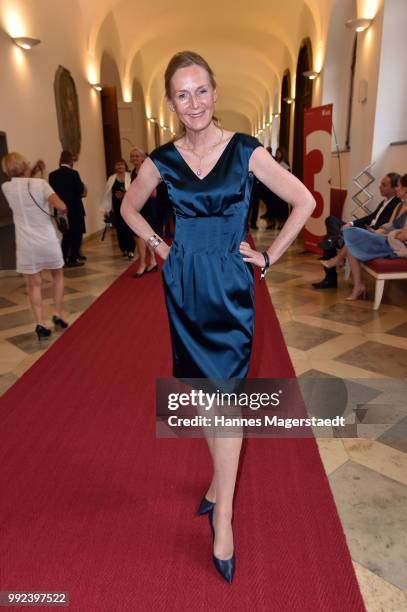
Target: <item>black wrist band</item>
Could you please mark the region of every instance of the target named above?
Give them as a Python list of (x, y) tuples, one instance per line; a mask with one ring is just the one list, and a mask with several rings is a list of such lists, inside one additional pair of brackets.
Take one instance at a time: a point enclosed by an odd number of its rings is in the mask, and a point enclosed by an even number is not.
[(264, 279), (265, 276), (270, 266), (270, 260), (267, 251), (263, 251), (265, 252), (262, 252), (263, 258), (264, 256), (265, 263), (264, 267), (261, 269), (260, 280)]
[(270, 267), (270, 263), (269, 256), (266, 250), (262, 254), (264, 258), (265, 262), (265, 268), (269, 268)]

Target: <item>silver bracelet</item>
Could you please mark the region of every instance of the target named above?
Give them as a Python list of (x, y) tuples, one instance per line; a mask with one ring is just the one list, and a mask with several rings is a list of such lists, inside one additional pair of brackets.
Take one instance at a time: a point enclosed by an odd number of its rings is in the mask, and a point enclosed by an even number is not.
[(163, 242), (161, 238), (155, 234), (152, 235), (152, 236), (147, 239), (147, 244), (154, 250)]

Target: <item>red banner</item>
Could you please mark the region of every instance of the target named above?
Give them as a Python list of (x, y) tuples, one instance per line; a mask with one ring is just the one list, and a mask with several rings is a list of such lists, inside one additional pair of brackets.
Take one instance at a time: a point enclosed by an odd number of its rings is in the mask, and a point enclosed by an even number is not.
[(331, 161), (332, 103), (324, 106), (309, 109), (304, 112), (304, 148), (303, 181), (305, 185), (313, 195), (316, 201), (316, 208), (304, 227), (304, 246), (307, 251), (320, 252), (317, 244), (326, 235), (325, 219), (330, 213), (330, 195)]

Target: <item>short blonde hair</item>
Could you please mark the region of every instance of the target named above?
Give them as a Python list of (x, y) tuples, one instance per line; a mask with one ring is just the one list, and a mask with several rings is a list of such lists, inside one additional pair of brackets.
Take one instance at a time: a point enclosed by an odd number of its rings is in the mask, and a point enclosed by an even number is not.
[(145, 160), (147, 156), (145, 152), (141, 149), (137, 147), (133, 147), (130, 152), (130, 155), (133, 151), (137, 151), (142, 157), (144, 161)]
[(19, 177), (24, 176), (26, 171), (29, 166), (28, 162), (24, 156), (16, 152), (12, 152), (7, 154), (2, 158), (1, 162), (1, 166), (4, 173), (10, 178), (15, 177)]

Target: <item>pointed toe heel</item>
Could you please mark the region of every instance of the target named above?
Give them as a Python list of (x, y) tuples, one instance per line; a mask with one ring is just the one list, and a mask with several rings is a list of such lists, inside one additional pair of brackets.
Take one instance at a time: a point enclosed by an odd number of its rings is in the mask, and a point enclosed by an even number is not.
[(197, 515), (201, 516), (206, 514), (212, 511), (216, 503), (210, 501), (204, 496), (201, 501), (197, 511)]
[(48, 338), (51, 334), (52, 333), (51, 330), (41, 325), (37, 325), (35, 329), (35, 331), (37, 335), (39, 341), (44, 338)]
[[(234, 552), (231, 558), (226, 560), (218, 559), (213, 553), (212, 557), (214, 565), (219, 574), (230, 584), (232, 583), (235, 571), (235, 566), (236, 556)], [(214, 544), (215, 536), (215, 532), (213, 520), (214, 512), (213, 508), (208, 512), (208, 517), (212, 535), (212, 541)]]
[(62, 329), (66, 329), (69, 325), (68, 323), (61, 318), (55, 315), (52, 318), (53, 324), (54, 322), (55, 327), (58, 327)]
[(209, 524), (211, 529), (212, 537), (212, 541), (214, 544), (215, 537), (215, 533), (213, 521), (213, 510), (214, 510), (213, 508), (209, 510), (208, 514)]
[(224, 560), (219, 559), (213, 555), (213, 560), (215, 567), (221, 576), (230, 584), (232, 583), (235, 571), (235, 561), (236, 557), (235, 552), (230, 559)]

